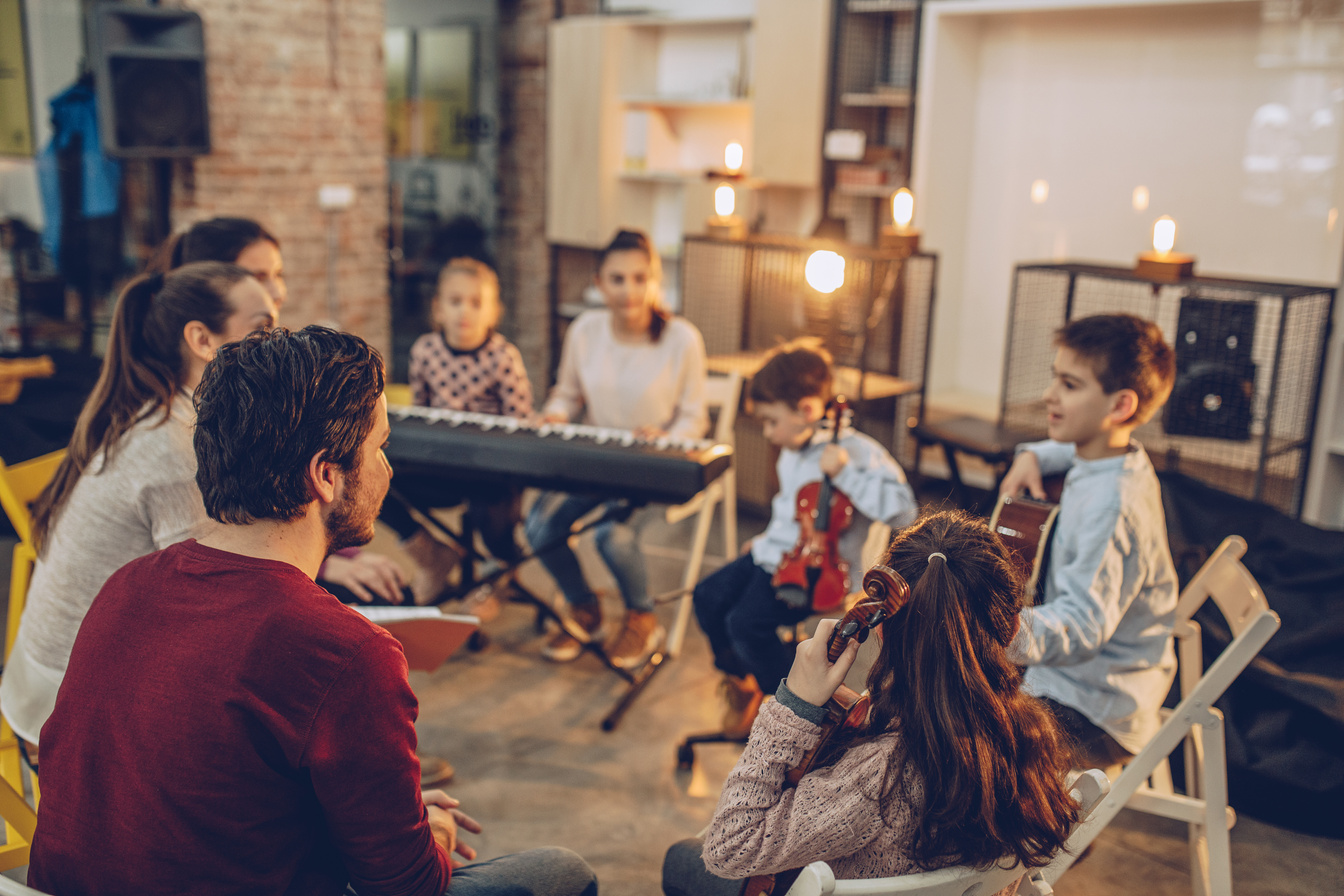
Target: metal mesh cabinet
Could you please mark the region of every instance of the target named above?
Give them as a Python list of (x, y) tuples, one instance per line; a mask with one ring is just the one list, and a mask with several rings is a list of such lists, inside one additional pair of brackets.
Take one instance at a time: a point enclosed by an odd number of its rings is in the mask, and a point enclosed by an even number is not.
[(1049, 381), (1054, 331), (1069, 320), (1094, 314), (1126, 312), (1157, 322), (1176, 352), (1177, 384), (1165, 408), (1135, 432), (1159, 469), (1178, 470), (1228, 492), (1267, 503), (1291, 515), (1300, 516), (1318, 406), (1323, 367), (1335, 290), (1329, 287), (1196, 276), (1173, 282), (1147, 279), (1126, 268), (1070, 263), (1019, 265), (1015, 270), (1000, 415), (1005, 425), (1026, 428), (1038, 427), (1044, 415), (1042, 395)]

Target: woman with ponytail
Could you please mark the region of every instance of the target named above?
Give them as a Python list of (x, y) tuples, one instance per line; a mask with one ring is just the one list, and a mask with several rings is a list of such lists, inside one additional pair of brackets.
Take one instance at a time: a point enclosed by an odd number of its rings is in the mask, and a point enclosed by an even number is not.
[[(270, 294), (278, 311), (288, 298), (279, 239), (254, 218), (218, 217), (199, 222), (173, 237), (159, 249), (150, 270), (171, 270), (186, 264), (205, 261), (230, 262), (246, 269)], [(394, 561), (384, 555), (362, 549), (347, 549), (327, 558), (318, 574), (321, 583), (345, 602), (359, 601), (397, 604), (411, 600), (406, 577)], [(458, 555), (448, 552), (452, 562), (445, 561), (434, 594), (441, 590), (443, 576), (455, 564)]]
[(219, 347), (275, 322), (274, 300), (244, 268), (230, 264), (210, 262), (187, 265), (169, 274), (147, 274), (128, 284), (116, 303), (100, 377), (81, 412), (64, 461), (34, 506), (34, 532), (39, 552), (17, 638), (0, 684), (0, 710), (18, 735), (32, 746), (53, 706), (79, 625), (92, 601), (108, 577), (128, 561), (201, 533), (208, 522), (195, 481), (196, 462), (192, 444), (192, 393), (206, 365)]
[(827, 643), (836, 621), (824, 620), (812, 639), (799, 645), (795, 662), (773, 701), (762, 707), (740, 760), (729, 777), (705, 840), (686, 840), (670, 849), (663, 872), (667, 896), (737, 894), (741, 878), (802, 867), (813, 861), (827, 861), (840, 879), (884, 878), (955, 865), (985, 867), (1006, 857), (1032, 867), (1044, 866), (1063, 845), (1079, 812), (1065, 785), (1069, 757), (1051, 713), (1021, 690), (1023, 672), (1007, 656), (1023, 601), (1023, 583), (1001, 542), (982, 521), (956, 511), (928, 515), (896, 537), (884, 562), (910, 583), (910, 601), (879, 628), (878, 655), (866, 679), (872, 706), (864, 724), (837, 736), (827, 756), (792, 789), (785, 788), (785, 775), (819, 739), (822, 707), (843, 681), (858, 652), (854, 641), (834, 665), (827, 661)]

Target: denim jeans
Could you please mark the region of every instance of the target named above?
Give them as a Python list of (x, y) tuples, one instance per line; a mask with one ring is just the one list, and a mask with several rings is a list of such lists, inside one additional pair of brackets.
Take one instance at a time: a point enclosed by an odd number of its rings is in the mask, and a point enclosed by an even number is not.
[[(532, 507), (525, 524), (526, 536), (542, 565), (553, 578), (571, 606), (591, 606), (598, 600), (584, 578), (578, 559), (567, 543), (573, 524), (596, 507), (623, 516), (629, 516), (629, 502), (558, 492), (543, 492)], [(615, 579), (628, 610), (653, 611), (653, 603), (648, 593), (645, 561), (639, 545), (639, 514), (631, 522), (619, 522), (610, 519), (594, 527), (596, 549)]]
[(810, 608), (794, 608), (776, 597), (771, 574), (757, 565), (749, 553), (732, 561), (701, 581), (694, 589), (693, 603), (697, 619), (711, 646), (716, 667), (727, 674), (742, 677), (752, 673), (765, 694), (773, 694), (793, 663), (794, 646), (781, 642), (776, 631), (779, 626), (794, 626), (812, 614)]
[[(570, 850), (557, 847), (543, 847), (500, 857), (489, 861), (471, 864), (453, 871), (446, 896), (597, 896), (598, 888), (595, 874), (582, 858)], [(345, 896), (359, 896), (353, 888), (347, 887)]]

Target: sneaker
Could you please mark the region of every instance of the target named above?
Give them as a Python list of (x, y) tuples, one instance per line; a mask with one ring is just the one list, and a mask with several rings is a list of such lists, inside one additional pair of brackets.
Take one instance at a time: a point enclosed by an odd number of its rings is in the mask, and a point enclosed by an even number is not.
[(491, 583), (478, 586), (468, 593), (462, 602), (461, 613), (476, 616), (482, 624), (489, 623), (499, 616), (501, 608), (501, 602), (496, 584)]
[(627, 610), (620, 630), (614, 639), (605, 646), (606, 653), (611, 663), (619, 668), (628, 670), (641, 668), (665, 637), (665, 629), (659, 624), (655, 613), (648, 611)]
[(449, 783), (454, 777), (455, 769), (448, 761), (440, 757), (422, 756), (420, 760), (420, 778), (421, 788), (425, 789)]
[[(542, 648), (542, 657), (555, 662), (570, 662), (577, 658), (583, 650), (583, 645), (562, 627)], [(572, 623), (576, 624), (589, 634), (591, 640), (599, 637), (602, 624), (600, 605), (594, 603), (589, 605), (570, 606), (569, 614)]]
[(764, 698), (762, 691), (753, 675), (748, 674), (744, 677), (725, 675), (719, 689), (725, 698), (726, 709), (722, 720), (723, 735), (732, 740), (745, 739), (749, 734)]

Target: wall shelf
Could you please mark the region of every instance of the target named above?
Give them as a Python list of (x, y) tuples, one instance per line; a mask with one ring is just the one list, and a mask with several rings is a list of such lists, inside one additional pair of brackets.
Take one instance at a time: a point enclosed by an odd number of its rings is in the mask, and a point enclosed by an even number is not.
[(688, 97), (662, 96), (625, 96), (619, 101), (628, 107), (658, 110), (682, 110), (719, 109), (750, 112), (751, 108), (751, 100), (742, 98), (707, 99)]
[(911, 93), (909, 89), (900, 89), (892, 91), (862, 92), (852, 92), (843, 94), (840, 98), (840, 103), (845, 106), (857, 107), (901, 108), (910, 106), (911, 100)]

